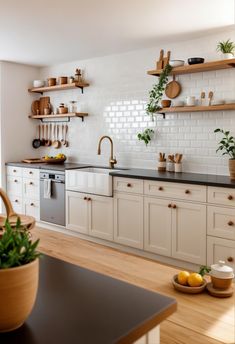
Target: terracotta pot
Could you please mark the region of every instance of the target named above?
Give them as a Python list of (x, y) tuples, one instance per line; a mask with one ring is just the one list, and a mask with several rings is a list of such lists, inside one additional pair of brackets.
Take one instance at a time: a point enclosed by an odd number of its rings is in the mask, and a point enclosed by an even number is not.
[(165, 99), (167, 100), (163, 100), (162, 99), (161, 104), (163, 108), (170, 107), (171, 105), (171, 100)]
[(56, 84), (56, 78), (49, 78), (48, 81), (48, 86), (55, 86)]
[(66, 84), (68, 83), (68, 77), (59, 77), (58, 80), (59, 85)]
[(68, 107), (59, 107), (58, 110), (59, 114), (64, 114), (68, 113)]
[(229, 164), (230, 178), (231, 180), (235, 180), (235, 159), (229, 159)]
[(36, 260), (28, 264), (18, 267), (6, 269), (0, 269), (0, 332), (8, 332), (20, 327), (25, 321), (30, 314), (33, 308), (36, 298), (38, 286), (39, 270), (39, 261), (37, 258)]
[(214, 288), (217, 289), (225, 290), (229, 288), (230, 288), (231, 284), (232, 284), (233, 278), (229, 278), (225, 279), (226, 278), (220, 278), (212, 276), (211, 275), (211, 280)]

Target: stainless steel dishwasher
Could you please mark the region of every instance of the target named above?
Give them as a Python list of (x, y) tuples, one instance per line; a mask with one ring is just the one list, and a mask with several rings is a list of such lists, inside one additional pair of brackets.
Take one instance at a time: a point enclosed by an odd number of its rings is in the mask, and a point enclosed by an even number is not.
[[(40, 172), (40, 220), (43, 221), (63, 226), (65, 226), (65, 173), (60, 171), (44, 170)], [(49, 183), (50, 188), (49, 193), (45, 196), (45, 187), (44, 183)]]

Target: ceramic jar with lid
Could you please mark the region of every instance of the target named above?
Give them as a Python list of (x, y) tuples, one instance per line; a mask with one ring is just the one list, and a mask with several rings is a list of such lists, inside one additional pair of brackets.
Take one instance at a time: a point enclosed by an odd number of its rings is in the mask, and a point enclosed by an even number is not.
[(214, 288), (217, 289), (225, 290), (229, 288), (231, 286), (234, 275), (233, 269), (229, 266), (225, 265), (225, 262), (220, 260), (218, 264), (211, 265), (211, 272), (210, 274), (212, 283)]

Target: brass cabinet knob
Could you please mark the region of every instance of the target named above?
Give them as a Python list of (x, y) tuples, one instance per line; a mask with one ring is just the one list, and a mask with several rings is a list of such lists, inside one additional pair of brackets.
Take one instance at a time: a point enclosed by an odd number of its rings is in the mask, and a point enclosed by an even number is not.
[(158, 189), (160, 191), (164, 190), (162, 189), (164, 188), (160, 186)]
[(177, 207), (174, 203), (172, 207), (174, 209), (176, 209)]
[(87, 197), (84, 197), (84, 200), (87, 200)]
[(233, 221), (229, 221), (228, 224), (229, 226), (233, 226), (234, 224), (234, 222)]
[(233, 200), (233, 196), (231, 195), (229, 195), (228, 198), (228, 200)]
[(234, 260), (234, 258), (230, 256), (230, 257), (227, 258), (228, 263), (229, 262), (233, 262)]
[(171, 208), (173, 206), (170, 204), (168, 204), (168, 208)]
[(127, 187), (131, 187), (133, 185), (131, 183), (127, 183)]
[(186, 189), (185, 192), (185, 194), (190, 194), (190, 190)]

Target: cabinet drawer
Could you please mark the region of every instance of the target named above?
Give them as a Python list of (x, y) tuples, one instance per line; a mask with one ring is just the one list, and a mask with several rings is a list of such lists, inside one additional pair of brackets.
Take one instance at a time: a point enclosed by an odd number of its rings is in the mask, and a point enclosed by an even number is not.
[(137, 179), (128, 178), (114, 177), (114, 182), (113, 180), (114, 186), (114, 190), (117, 191), (126, 192), (136, 194), (143, 194), (143, 180)]
[(171, 183), (167, 182), (155, 181), (144, 180), (144, 192), (146, 195), (153, 196), (163, 197), (176, 198), (184, 200), (193, 201), (206, 202), (206, 186), (187, 184)]
[(226, 265), (228, 265), (235, 269), (235, 241), (218, 238), (217, 238), (209, 236), (207, 238), (207, 265), (218, 263), (219, 260), (225, 261)]
[(222, 238), (235, 240), (235, 213), (234, 209), (226, 208), (215, 206), (208, 206), (207, 210), (208, 216), (207, 234), (214, 236), (220, 237)]
[(15, 177), (11, 176), (7, 176), (7, 192), (9, 195), (13, 195), (22, 196), (22, 178), (18, 176)]
[(25, 200), (23, 206), (25, 215), (31, 216), (35, 218), (37, 220), (39, 220), (39, 212), (40, 214), (39, 207), (39, 201), (34, 201), (36, 200), (28, 199), (30, 200)]
[(226, 188), (220, 187), (222, 188), (216, 187), (208, 187), (208, 203), (213, 203), (223, 205), (231, 206), (235, 206), (235, 188)]
[(39, 169), (27, 168), (23, 168), (23, 178), (38, 179), (39, 179)]
[(11, 166), (7, 166), (7, 175), (11, 176), (15, 176), (20, 177), (22, 176), (22, 168), (20, 167)]
[(31, 198), (35, 200), (39, 200), (40, 191), (39, 190), (39, 180), (31, 179), (27, 178), (23, 178), (23, 197), (26, 198)]
[(14, 211), (18, 214), (23, 214), (23, 202), (21, 197), (14, 196), (10, 196), (9, 198), (12, 204), (13, 208)]

